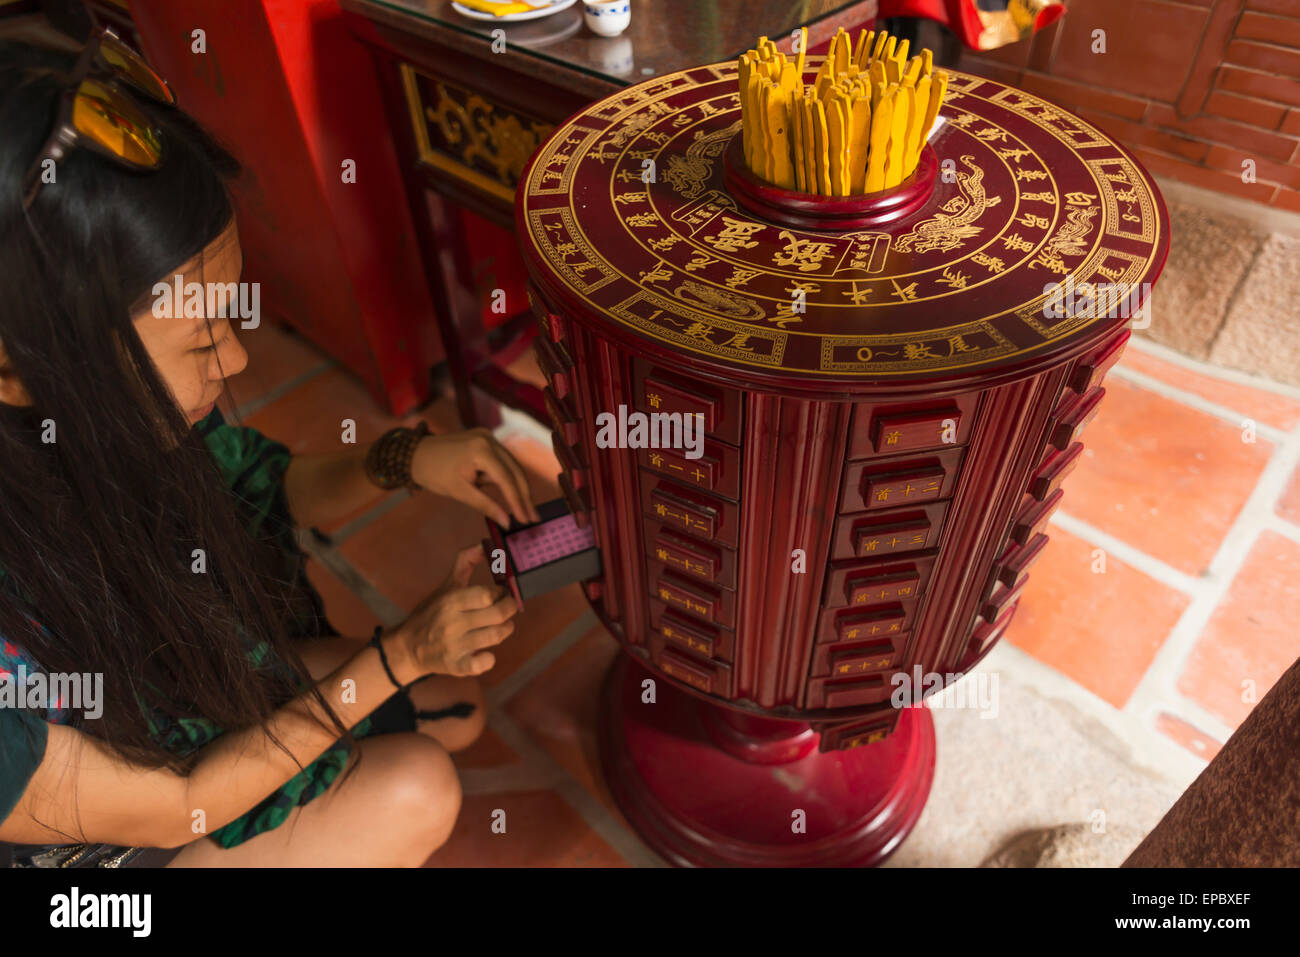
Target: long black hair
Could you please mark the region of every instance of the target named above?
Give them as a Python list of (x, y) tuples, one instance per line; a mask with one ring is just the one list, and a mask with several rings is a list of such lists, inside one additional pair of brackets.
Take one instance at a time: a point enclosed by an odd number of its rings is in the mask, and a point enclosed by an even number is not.
[[(57, 167), (57, 186), (45, 185), (28, 212), (21, 210), (22, 178), (52, 126), (64, 76), (76, 56), (9, 42), (0, 46), (0, 343), (33, 405), (0, 405), (0, 564), (13, 588), (0, 588), (0, 636), (19, 643), (49, 672), (103, 674), (103, 716), (94, 721), (74, 713), (71, 723), (131, 762), (185, 772), (191, 762), (164, 747), (152, 732), (142, 702), (170, 716), (202, 716), (228, 731), (262, 724), (309, 679), (284, 630), (293, 600), (281, 553), (249, 531), (202, 438), (190, 425), (147, 354), (130, 319), (158, 283), (197, 256), (232, 223), (234, 213), (227, 184), (241, 173), (238, 162), (182, 111), (136, 98), (162, 131), (165, 158), (154, 172), (129, 171), (85, 149), (76, 149)], [(262, 641), (292, 673), (250, 661), (250, 647)], [(315, 697), (349, 743), (353, 738), (321, 695)], [(207, 574), (191, 571), (192, 549), (205, 550)]]

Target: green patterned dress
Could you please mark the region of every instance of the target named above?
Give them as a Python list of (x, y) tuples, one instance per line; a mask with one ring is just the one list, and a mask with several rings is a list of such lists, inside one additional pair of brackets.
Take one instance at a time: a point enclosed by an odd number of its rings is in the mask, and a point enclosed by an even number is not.
[[(292, 621), (287, 624), (288, 635), (298, 638), (327, 637), (340, 634), (326, 620), (321, 599), (305, 574), (305, 556), (299, 548), (282, 481), (292, 455), (284, 444), (269, 439), (253, 428), (231, 426), (216, 409), (196, 425), (213, 455), (229, 487), (238, 500), (251, 535), (271, 538), (279, 545), (285, 560), (285, 575), (297, 584)], [(225, 848), (234, 847), (283, 823), (295, 807), (305, 805), (326, 791), (346, 765), (351, 748), (342, 737), (292, 779), (240, 817), (207, 836)], [(167, 750), (185, 756), (207, 744), (223, 733), (223, 729), (204, 717), (173, 719), (155, 710), (149, 717), (152, 734)], [(408, 696), (398, 693), (352, 728), (354, 737), (416, 728), (415, 712)], [(0, 672), (14, 672), (21, 664), (29, 674), (43, 669), (17, 643), (0, 638)], [(20, 759), (5, 751), (0, 765), (10, 775), (29, 779), (39, 761), (39, 754), (24, 752)], [(10, 717), (22, 716), (43, 751), (45, 730), (39, 719), (18, 711)], [(50, 708), (43, 717), (46, 723), (67, 723), (71, 715), (63, 708)], [(264, 665), (268, 648), (263, 643), (249, 653), (255, 667)], [(25, 781), (13, 780), (17, 794), (21, 794)], [(0, 568), (0, 587), (8, 586), (4, 572)]]

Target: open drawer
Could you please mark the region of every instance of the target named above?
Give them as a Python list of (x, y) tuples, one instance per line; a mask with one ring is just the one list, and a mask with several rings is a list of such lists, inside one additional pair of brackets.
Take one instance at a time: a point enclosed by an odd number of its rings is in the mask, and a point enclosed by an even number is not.
[(579, 525), (566, 499), (560, 498), (536, 506), (542, 521), (524, 525), (514, 522), (504, 529), (491, 519), (487, 520), (489, 537), (482, 544), (495, 582), (510, 589), (521, 608), (526, 600), (571, 584), (597, 578), (602, 574), (602, 565), (593, 524)]

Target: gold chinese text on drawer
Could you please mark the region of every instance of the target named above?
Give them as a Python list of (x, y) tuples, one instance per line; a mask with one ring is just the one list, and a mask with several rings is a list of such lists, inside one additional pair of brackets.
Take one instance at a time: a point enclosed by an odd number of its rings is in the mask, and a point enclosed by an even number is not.
[(689, 650), (695, 654), (726, 662), (733, 662), (734, 654), (735, 634), (733, 629), (705, 623), (698, 619), (677, 612), (665, 602), (653, 597), (648, 602), (651, 628), (663, 636), (668, 644)]
[(895, 644), (895, 650), (900, 650), (917, 613), (919, 598), (914, 597), (905, 600), (866, 607), (843, 605), (824, 607), (819, 615), (816, 642), (832, 644), (873, 639), (887, 640)]
[(885, 558), (878, 561), (864, 562), (857, 560), (835, 561), (829, 562), (824, 594), (823, 607), (828, 609), (846, 606), (867, 606), (890, 601), (906, 601), (921, 595), (926, 581), (933, 568), (937, 552), (932, 550), (900, 556), (896, 559)]
[(670, 482), (659, 479), (656, 474), (643, 469), (639, 474), (643, 512), (675, 529), (680, 529), (695, 537), (715, 542), (736, 549), (738, 540), (739, 508), (735, 503)]
[(659, 413), (689, 415), (698, 415), (705, 432), (732, 445), (739, 445), (743, 403), (742, 393), (735, 389), (714, 385), (648, 364), (639, 359), (634, 362), (636, 408), (650, 414)]
[(868, 508), (886, 508), (904, 503), (929, 501), (940, 497), (945, 474), (942, 468), (935, 467), (923, 469), (863, 476), (863, 496)]
[(654, 537), (651, 549), (652, 556), (674, 570), (712, 583), (718, 581), (722, 563), (722, 555), (719, 549), (704, 544), (684, 536), (675, 534), (665, 529), (660, 529)]
[(865, 604), (909, 597), (918, 593), (921, 575), (913, 569), (876, 574), (860, 574), (850, 578), (847, 585), (849, 605)]
[(654, 635), (651, 642), (652, 659), (663, 673), (701, 692), (727, 696), (731, 694), (731, 668), (722, 662), (700, 660), (667, 644), (662, 636)]
[(657, 585), (656, 593), (659, 598), (670, 604), (707, 619), (715, 619), (718, 609), (718, 598), (702, 590), (683, 586), (682, 584), (661, 578)]
[(842, 641), (898, 635), (902, 630), (906, 620), (906, 613), (900, 604), (890, 604), (837, 618), (835, 623), (837, 636)]
[(927, 449), (942, 449), (966, 444), (969, 438), (978, 396), (972, 394), (952, 398), (905, 405), (871, 405), (863, 403), (856, 404), (850, 430), (849, 459), (857, 459)]
[[(840, 502), (841, 514), (898, 507), (921, 502), (950, 498), (955, 488), (964, 450), (958, 447), (944, 450), (909, 454), (884, 460), (871, 459), (848, 463), (845, 467)], [(930, 485), (930, 479), (940, 479), (937, 488)]]
[(703, 454), (698, 458), (688, 458), (684, 451), (663, 449), (638, 449), (638, 459), (643, 467), (693, 487), (711, 491), (735, 501), (739, 494), (740, 451), (725, 444), (706, 442), (703, 447)]
[(885, 557), (935, 547), (950, 503), (943, 501), (919, 506), (839, 516), (836, 520), (831, 559)]
[(819, 644), (814, 646), (813, 669), (809, 677), (829, 677), (834, 673), (840, 675), (850, 675), (884, 670), (894, 666), (901, 658), (901, 640), (880, 639), (873, 641), (846, 643)]
[(655, 576), (653, 596), (665, 602), (674, 609), (703, 619), (707, 621), (729, 627), (734, 626), (735, 606), (735, 591), (712, 588), (696, 580), (686, 578), (666, 569)]
[(719, 631), (701, 623), (692, 622), (683, 616), (666, 611), (660, 617), (659, 629), (666, 639), (683, 646), (693, 652), (706, 657), (713, 657), (718, 644), (717, 637)]
[(658, 663), (661, 669), (667, 674), (706, 693), (713, 690), (714, 670), (702, 663), (698, 663), (666, 647), (660, 654)]
[(830, 671), (835, 676), (849, 676), (881, 671), (891, 667), (896, 657), (894, 652), (886, 643), (885, 650), (837, 649), (830, 645)]

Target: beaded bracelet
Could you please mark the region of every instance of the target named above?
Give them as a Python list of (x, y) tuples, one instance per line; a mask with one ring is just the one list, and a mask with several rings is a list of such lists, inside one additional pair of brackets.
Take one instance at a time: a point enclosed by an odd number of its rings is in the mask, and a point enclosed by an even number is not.
[(414, 490), (422, 489), (411, 477), (411, 467), (415, 450), (422, 438), (431, 433), (426, 422), (421, 421), (416, 428), (396, 427), (383, 434), (369, 449), (365, 462), (366, 475), (372, 483), (385, 490), (404, 487)]

